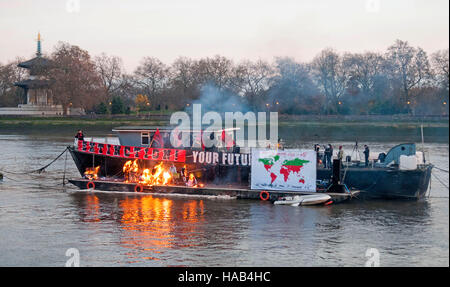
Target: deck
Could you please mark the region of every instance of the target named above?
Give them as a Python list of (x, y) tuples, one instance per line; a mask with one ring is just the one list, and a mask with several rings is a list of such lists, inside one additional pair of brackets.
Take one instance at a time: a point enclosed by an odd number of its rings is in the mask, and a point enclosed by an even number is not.
[[(262, 190), (252, 190), (246, 187), (220, 186), (216, 185), (205, 187), (190, 187), (174, 185), (156, 186), (151, 186), (141, 185), (137, 188), (138, 184), (134, 183), (126, 183), (118, 181), (111, 181), (95, 180), (91, 181), (86, 179), (73, 179), (68, 181), (81, 189), (88, 189), (88, 183), (93, 181), (94, 185), (90, 184), (89, 188), (93, 188), (95, 190), (110, 191), (125, 192), (134, 192), (162, 194), (202, 195), (209, 196), (225, 196), (234, 197), (238, 199), (254, 199), (261, 200), (260, 195)], [(276, 200), (280, 197), (292, 195), (307, 195), (318, 194), (315, 192), (301, 192), (279, 191), (268, 191), (270, 201)], [(352, 191), (349, 193), (325, 193), (331, 196), (333, 202), (337, 203), (357, 197), (360, 191)]]

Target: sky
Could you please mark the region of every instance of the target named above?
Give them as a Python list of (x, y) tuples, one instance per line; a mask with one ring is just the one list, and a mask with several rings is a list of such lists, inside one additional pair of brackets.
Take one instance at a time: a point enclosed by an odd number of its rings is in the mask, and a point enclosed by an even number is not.
[(36, 50), (36, 40), (38, 31), (42, 36), (42, 48), (44, 53), (50, 53), (59, 41), (67, 42), (85, 49), (93, 56), (103, 53), (121, 57), (127, 72), (132, 72), (145, 56), (155, 57), (170, 65), (179, 55), (198, 59), (219, 54), (230, 58), (237, 62), (246, 59), (253, 60), (262, 59), (270, 61), (275, 57), (283, 56), (294, 57), (297, 61), (306, 62), (312, 60), (322, 49), (330, 47), (340, 52), (358, 52), (371, 51), (384, 52), (396, 39), (407, 40), (411, 45), (421, 47), (429, 53), (449, 48), (449, 0), (266, 0), (75, 0), (0, 0), (0, 63), (11, 61), (17, 57), (32, 58)]

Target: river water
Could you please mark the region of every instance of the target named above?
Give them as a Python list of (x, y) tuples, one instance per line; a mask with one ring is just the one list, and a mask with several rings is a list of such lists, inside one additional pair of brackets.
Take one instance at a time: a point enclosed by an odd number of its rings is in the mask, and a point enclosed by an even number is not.
[[(1, 168), (6, 178), (0, 184), (0, 266), (63, 266), (74, 256), (66, 253), (69, 248), (77, 248), (80, 266), (362, 266), (374, 256), (365, 256), (369, 248), (377, 248), (380, 266), (449, 266), (449, 191), (433, 176), (430, 198), (416, 202), (392, 201), (355, 201), (323, 207), (303, 207), (275, 206), (268, 202), (209, 197), (159, 196), (80, 191), (72, 186), (61, 186), (65, 163), (65, 155), (41, 174), (19, 174), (22, 172), (39, 168), (50, 162), (72, 142), (72, 137), (0, 134)], [(426, 143), (428, 159), (443, 170), (449, 170), (448, 143)], [(371, 152), (385, 152), (396, 144), (392, 142), (371, 142)], [(66, 164), (66, 178), (80, 177), (69, 154)], [(448, 173), (434, 169), (433, 173), (447, 185), (449, 181)], [(303, 143), (288, 141), (290, 147), (312, 148), (313, 142)], [(342, 145), (351, 154), (353, 142), (335, 142), (333, 146)]]

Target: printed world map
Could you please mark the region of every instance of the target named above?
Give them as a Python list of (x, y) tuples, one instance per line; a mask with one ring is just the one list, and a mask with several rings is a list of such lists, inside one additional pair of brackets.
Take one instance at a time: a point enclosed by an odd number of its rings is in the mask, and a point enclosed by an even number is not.
[(252, 154), (252, 188), (259, 189), (263, 188), (277, 190), (288, 190), (315, 191), (315, 180), (316, 166), (315, 153), (310, 151), (300, 151), (296, 150), (286, 151), (274, 151), (258, 150)]

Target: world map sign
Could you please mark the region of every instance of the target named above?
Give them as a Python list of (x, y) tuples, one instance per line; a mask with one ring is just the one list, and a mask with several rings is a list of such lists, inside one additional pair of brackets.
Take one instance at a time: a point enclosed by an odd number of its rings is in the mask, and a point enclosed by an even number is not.
[(300, 191), (316, 192), (316, 155), (315, 151), (309, 150), (276, 150), (252, 149), (251, 184), (251, 189), (264, 190)]

